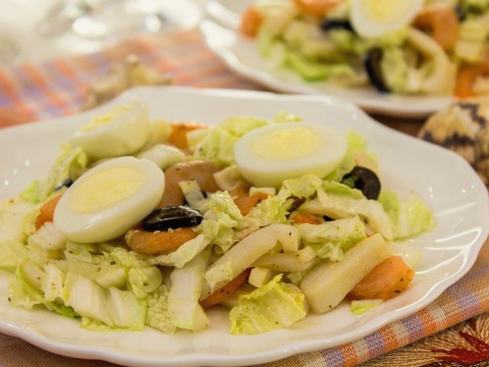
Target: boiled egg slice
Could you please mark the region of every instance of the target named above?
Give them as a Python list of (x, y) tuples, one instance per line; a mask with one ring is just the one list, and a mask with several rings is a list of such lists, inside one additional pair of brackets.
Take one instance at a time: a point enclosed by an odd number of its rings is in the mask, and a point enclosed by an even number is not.
[(66, 236), (69, 240), (82, 243), (97, 243), (114, 239), (124, 234), (154, 210), (162, 198), (165, 183), (163, 171), (151, 161), (138, 159), (131, 157), (120, 157), (103, 162), (80, 177), (62, 196), (54, 212), (54, 223), (57, 229)]
[(133, 154), (142, 148), (148, 139), (150, 134), (151, 129), (147, 107), (143, 103), (134, 101), (114, 108), (105, 114), (95, 117), (87, 124), (80, 129), (71, 140), (71, 144), (75, 146), (79, 146), (83, 149), (90, 159), (95, 160)]
[(347, 145), (345, 134), (337, 129), (324, 125), (308, 123), (283, 123), (266, 126), (252, 131), (238, 140), (234, 149), (234, 157), (238, 168), (242, 176), (256, 186), (263, 187), (279, 187), (285, 179), (297, 177), (309, 173), (315, 174), (320, 177), (324, 177), (330, 173), (339, 165), (346, 153)]
[(171, 166), (184, 160), (185, 160), (185, 154), (179, 149), (173, 146), (162, 144), (157, 144), (152, 147), (139, 153), (137, 157), (141, 159), (146, 159), (151, 161), (164, 170)]
[(350, 20), (355, 31), (361, 36), (368, 38), (379, 37), (403, 28), (409, 25), (423, 6), (424, 0), (351, 0), (350, 11)]

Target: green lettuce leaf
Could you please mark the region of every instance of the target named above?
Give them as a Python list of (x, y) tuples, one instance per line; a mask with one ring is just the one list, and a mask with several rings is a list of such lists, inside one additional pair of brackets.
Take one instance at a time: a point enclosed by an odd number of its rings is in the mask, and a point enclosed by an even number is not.
[(229, 315), (231, 323), (231, 334), (258, 334), (278, 328), (289, 327), (298, 321), (306, 317), (308, 312), (308, 307), (306, 301), (305, 296), (297, 287), (281, 282), (281, 275), (278, 275), (269, 282), (261, 287), (248, 294), (241, 295), (236, 306), (232, 308)]
[(231, 165), (234, 161), (234, 145), (238, 139), (247, 133), (255, 129), (266, 125), (270, 123), (268, 120), (261, 119), (254, 117), (233, 117), (226, 120), (222, 123), (209, 131), (209, 132), (197, 146), (194, 153), (197, 158), (212, 161), (221, 164)]
[(413, 193), (409, 194), (405, 201), (401, 201), (396, 193), (389, 191), (382, 191), (378, 199), (387, 214), (394, 236), (394, 240), (405, 240), (417, 236), (430, 230), (436, 225), (431, 210), (427, 205), (420, 197)]
[(332, 261), (341, 261), (344, 253), (361, 241), (366, 238), (365, 226), (360, 218), (356, 217), (351, 218), (340, 219), (316, 225), (310, 224), (302, 224), (298, 225), (301, 237), (306, 244), (312, 247), (320, 258), (327, 258)]

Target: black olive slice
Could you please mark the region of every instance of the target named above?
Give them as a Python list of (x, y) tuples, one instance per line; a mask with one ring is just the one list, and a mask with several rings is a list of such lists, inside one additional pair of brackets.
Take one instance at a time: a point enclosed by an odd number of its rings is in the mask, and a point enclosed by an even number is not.
[(320, 23), (320, 27), (323, 31), (340, 30), (344, 30), (353, 32), (353, 29), (351, 24), (349, 20), (343, 19), (325, 19)]
[(383, 52), (381, 48), (375, 47), (368, 51), (364, 62), (364, 66), (368, 76), (369, 80), (374, 87), (379, 91), (385, 93), (391, 92), (386, 84), (383, 76), (381, 67), (381, 63), (383, 56)]
[(64, 187), (69, 187), (75, 182), (71, 179), (69, 178), (67, 178), (56, 186), (55, 191), (58, 191)]
[(305, 203), (306, 199), (302, 197), (292, 196), (288, 198), (293, 200), (292, 201), (290, 206), (288, 209), (287, 214), (287, 218), (303, 204)]
[(344, 182), (353, 183), (355, 189), (359, 189), (364, 195), (367, 199), (376, 200), (378, 199), (381, 189), (381, 183), (377, 175), (373, 171), (369, 169), (364, 167), (356, 166), (352, 171), (344, 176), (342, 181)]
[(203, 218), (202, 214), (198, 211), (187, 206), (180, 205), (178, 206), (170, 206), (159, 208), (155, 210), (143, 220), (143, 229), (146, 231), (165, 231), (169, 229), (176, 229), (178, 228), (195, 226), (200, 224)]

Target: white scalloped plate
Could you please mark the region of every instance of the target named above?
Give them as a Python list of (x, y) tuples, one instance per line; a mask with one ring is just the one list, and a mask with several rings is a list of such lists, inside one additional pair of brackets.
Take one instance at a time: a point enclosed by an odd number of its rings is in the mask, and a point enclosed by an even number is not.
[[(276, 95), (268, 93), (216, 90), (197, 90), (170, 87), (166, 88), (140, 88), (129, 91), (110, 104), (117, 103), (124, 99), (137, 98), (147, 103), (153, 116), (179, 121), (195, 121), (214, 124), (229, 116), (240, 115), (274, 116), (277, 112), (286, 110), (302, 116), (305, 120), (329, 124), (341, 129), (354, 129), (366, 136), (373, 150), (378, 154), (383, 172), (382, 178), (385, 185), (400, 191), (414, 190), (424, 198), (434, 210), (438, 225), (432, 232), (411, 241), (409, 245), (420, 249), (422, 257), (412, 286), (404, 293), (360, 317), (351, 314), (346, 303), (327, 314), (310, 316), (290, 329), (278, 330), (255, 336), (233, 336), (228, 333), (229, 326), (225, 313), (217, 310), (210, 313), (211, 327), (206, 331), (195, 334), (180, 332), (174, 335), (167, 335), (148, 328), (142, 332), (95, 332), (80, 328), (79, 323), (44, 311), (30, 311), (10, 306), (7, 301), (7, 275), (0, 275), (0, 332), (16, 336), (51, 352), (81, 358), (95, 358), (132, 366), (198, 366), (205, 365), (224, 366), (254, 364), (280, 359), (297, 353), (317, 350), (356, 340), (373, 332), (386, 324), (407, 316), (426, 306), (460, 278), (471, 268), (488, 233), (489, 225), (489, 206), (486, 188), (468, 164), (458, 156), (446, 150), (391, 130), (374, 121), (353, 105), (329, 97)], [(109, 108), (106, 106), (77, 115), (0, 131), (0, 199), (17, 194), (34, 178), (44, 176), (60, 144), (91, 116)]]
[(235, 13), (217, 1), (211, 1), (207, 7), (207, 12), (220, 21), (224, 26), (208, 20), (202, 22), (200, 28), (207, 45), (231, 70), (244, 77), (278, 92), (337, 96), (357, 105), (370, 112), (393, 116), (412, 118), (424, 117), (447, 106), (454, 98), (447, 96), (405, 96), (379, 93), (371, 87), (359, 88), (345, 88), (329, 85), (323, 82), (306, 82), (293, 72), (285, 70), (277, 70), (269, 65), (265, 59), (260, 56), (254, 41), (241, 36), (231, 28), (236, 21)]

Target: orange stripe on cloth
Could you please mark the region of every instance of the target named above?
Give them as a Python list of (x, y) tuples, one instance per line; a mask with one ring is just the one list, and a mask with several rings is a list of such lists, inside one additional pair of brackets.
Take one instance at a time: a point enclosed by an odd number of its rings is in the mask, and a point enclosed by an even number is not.
[(68, 113), (73, 112), (70, 108), (68, 108), (65, 100), (57, 93), (50, 87), (49, 82), (44, 76), (40, 68), (36, 67), (30, 63), (25, 63), (22, 67), (25, 72), (41, 91), (44, 92), (50, 103), (57, 107), (64, 113)]
[(8, 97), (12, 102), (11, 106), (9, 108), (9, 113), (17, 113), (23, 117), (17, 121), (24, 122), (32, 120), (36, 117), (36, 115), (33, 110), (29, 107), (19, 95), (16, 86), (15, 82), (0, 68), (0, 88)]

